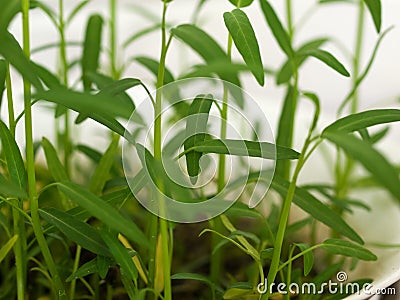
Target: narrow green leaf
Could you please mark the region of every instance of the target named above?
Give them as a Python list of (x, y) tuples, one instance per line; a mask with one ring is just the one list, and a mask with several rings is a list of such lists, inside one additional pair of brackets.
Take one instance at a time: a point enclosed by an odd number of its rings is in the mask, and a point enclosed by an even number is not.
[(132, 258), (128, 251), (128, 249), (123, 246), (116, 236), (111, 235), (110, 233), (105, 230), (100, 230), (100, 234), (103, 240), (109, 248), (115, 260), (120, 266), (130, 279), (136, 281), (138, 277), (138, 272), (132, 260)]
[(5, 60), (1, 59), (0, 60), (0, 110), (1, 108), (3, 96), (4, 91), (6, 87), (5, 86), (6, 82), (7, 70), (7, 64)]
[(346, 77), (350, 77), (350, 74), (346, 69), (333, 55), (328, 52), (324, 50), (318, 49), (313, 49), (303, 52), (302, 54), (306, 56), (311, 56), (316, 58), (324, 63), (342, 75)]
[(86, 27), (86, 31), (84, 44), (81, 65), (82, 69), (82, 73), (83, 85), (85, 90), (89, 90), (92, 82), (85, 76), (89, 72), (96, 72), (98, 68), (99, 64), (99, 59), (101, 48), (101, 41), (103, 21), (102, 16), (95, 14), (90, 16)]
[(359, 259), (369, 261), (373, 261), (377, 260), (377, 256), (370, 251), (364, 248), (359, 245), (345, 240), (337, 239), (327, 239), (321, 244), (321, 248), (333, 254), (337, 255), (341, 255), (358, 258)]
[(59, 24), (58, 23), (57, 15), (52, 8), (43, 2), (41, 1), (35, 0), (31, 0), (30, 2), (31, 8), (39, 8), (50, 20), (53, 24), (55, 28), (58, 28)]
[(7, 29), (11, 21), (14, 17), (21, 9), (22, 5), (20, 0), (8, 1), (10, 0), (0, 0), (0, 8), (1, 6), (0, 15), (0, 35), (2, 35)]
[[(306, 252), (303, 256), (303, 266), (304, 276), (307, 276), (311, 271), (313, 267), (314, 263), (314, 256), (312, 251), (308, 251), (310, 252)], [(303, 252), (310, 248), (310, 246), (306, 244), (300, 243), (295, 245)]]
[[(297, 98), (292, 86), (288, 85), (287, 90), (282, 109), (279, 119), (278, 130), (276, 141), (276, 144), (281, 146), (291, 148), (293, 141), (294, 127), (295, 115), (297, 103)], [(287, 179), (289, 175), (290, 165), (290, 161), (285, 160), (281, 160), (276, 162), (276, 174), (286, 179)]]
[(235, 7), (239, 8), (246, 7), (252, 4), (254, 0), (229, 0), (229, 2), (231, 2)]
[(76, 184), (68, 182), (63, 182), (58, 185), (60, 190), (73, 201), (87, 210), (91, 214), (98, 219), (111, 228), (121, 233), (134, 242), (149, 248), (149, 243), (146, 237), (136, 224), (121, 216), (115, 208), (108, 203)]
[(344, 133), (348, 133), (366, 128), (375, 125), (396, 122), (400, 121), (400, 110), (396, 109), (379, 109), (377, 110), (371, 110), (352, 114), (335, 121), (324, 129), (322, 133), (322, 137), (326, 133), (336, 131)]
[(31, 63), (33, 64), (37, 74), (39, 77), (47, 87), (51, 89), (58, 88), (62, 87), (62, 86), (59, 80), (56, 76), (43, 66), (40, 65), (35, 63)]
[[(294, 194), (293, 202), (303, 210), (308, 213), (317, 220), (338, 232), (339, 233), (358, 243), (362, 244), (363, 242), (362, 238), (343, 220), (341, 216), (336, 213), (330, 208), (325, 204), (320, 201), (307, 191), (301, 188), (297, 187)], [(290, 183), (287, 181), (276, 176), (275, 176), (271, 184), (271, 188), (278, 192), (282, 197), (286, 196)]]
[(75, 16), (88, 4), (89, 4), (90, 0), (85, 0), (80, 2), (71, 10), (71, 11), (66, 20), (65, 23), (66, 26), (71, 23)]
[(19, 149), (12, 135), (6, 125), (0, 119), (0, 138), (2, 143), (2, 147), (4, 152), (7, 165), (11, 181), (23, 191), (27, 191), (27, 178), (24, 163)]
[[(122, 203), (131, 198), (132, 198), (132, 196), (129, 189), (125, 188), (126, 189), (118, 190), (104, 195), (100, 198), (105, 202), (106, 202), (113, 207), (121, 205)], [(77, 206), (67, 211), (67, 213), (82, 221), (84, 221), (93, 216), (91, 213), (80, 206)]]
[(111, 266), (113, 261), (108, 257), (100, 255), (98, 255), (97, 258), (97, 266), (99, 275), (101, 279), (105, 279), (106, 276), (110, 267)]
[(244, 60), (251, 70), (256, 79), (260, 85), (264, 85), (264, 71), (257, 39), (255, 33), (248, 17), (241, 9), (236, 9), (231, 12), (224, 13), (224, 18), (225, 24), (228, 29), (237, 48)]
[(102, 191), (106, 182), (109, 177), (110, 171), (114, 162), (115, 158), (117, 154), (118, 150), (119, 136), (114, 136), (109, 146), (100, 160), (93, 174), (89, 184), (89, 190), (93, 193), (97, 195), (101, 194)]
[(283, 52), (290, 58), (294, 57), (293, 56), (293, 51), (288, 33), (287, 33), (273, 8), (267, 0), (260, 0), (261, 8), (268, 24), (275, 38)]
[(171, 276), (171, 279), (176, 280), (194, 280), (203, 282), (209, 285), (210, 286), (214, 286), (214, 284), (210, 279), (205, 276), (199, 274), (193, 273), (178, 273)]
[(19, 186), (14, 183), (9, 181), (1, 174), (0, 175), (0, 194), (1, 194), (7, 197), (26, 198), (27, 196), (26, 192), (19, 187)]
[(61, 162), (59, 158), (56, 150), (53, 146), (47, 139), (43, 137), (42, 142), (42, 146), (44, 150), (48, 167), (49, 170), (51, 174), (55, 181), (59, 182), (69, 180), (69, 179), (64, 167)]
[(236, 283), (232, 285), (224, 292), (223, 299), (242, 299), (247, 297), (254, 296), (258, 294), (253, 288), (253, 286), (249, 283)]
[(41, 99), (63, 105), (66, 107), (79, 112), (89, 114), (87, 115), (97, 114), (103, 117), (122, 117), (128, 120), (133, 112), (130, 106), (113, 100), (114, 99), (110, 95), (102, 94), (93, 95), (85, 92), (79, 92), (62, 88), (58, 88), (41, 92), (35, 95), (37, 99)]
[(208, 153), (213, 153), (243, 156), (260, 157), (266, 159), (296, 159), (299, 157), (299, 153), (291, 149), (283, 147), (277, 146), (273, 144), (266, 142), (259, 142), (243, 140), (217, 139), (210, 139), (199, 143), (188, 150), (194, 150), (199, 152)]
[[(206, 136), (207, 129), (207, 125), (209, 114), (213, 101), (212, 95), (208, 94), (209, 95), (198, 95), (192, 102), (189, 108), (187, 121), (186, 122), (186, 136), (187, 138), (184, 143), (184, 149), (187, 150), (199, 143), (205, 140)], [(193, 185), (197, 180), (197, 176), (200, 170), (200, 166), (199, 162), (202, 155), (201, 152), (194, 151), (190, 151), (186, 153), (186, 162), (188, 173), (191, 178)]]
[(381, 1), (379, 0), (364, 0), (365, 4), (366, 4), (371, 15), (377, 32), (379, 33), (381, 29), (382, 17), (381, 5)]
[[(227, 55), (218, 43), (209, 35), (205, 32), (199, 28), (193, 25), (189, 24), (185, 24), (177, 27), (171, 30), (172, 34), (184, 42), (188, 45), (195, 51), (209, 64), (217, 62), (224, 62), (229, 63), (230, 60), (228, 59)], [(240, 86), (240, 82), (237, 76), (233, 76), (230, 72), (227, 73), (222, 70), (217, 75), (222, 79), (228, 81), (236, 85)]]
[(400, 201), (400, 187), (399, 172), (387, 161), (385, 157), (372, 147), (370, 143), (362, 141), (351, 135), (332, 131), (324, 133), (323, 137), (334, 143), (336, 145), (341, 148), (350, 156), (355, 160), (359, 162), (375, 177), (376, 181), (380, 183), (395, 197)]
[(102, 156), (102, 154), (98, 151), (86, 145), (80, 144), (76, 146), (76, 148), (77, 150), (85, 155), (93, 161), (93, 162), (98, 163), (100, 160)]
[[(149, 70), (156, 78), (158, 75), (159, 62), (156, 60), (152, 58), (145, 56), (139, 56), (134, 58), (134, 60)], [(165, 85), (174, 81), (174, 78), (171, 72), (168, 68), (165, 69), (164, 78), (164, 85)]]
[[(301, 46), (295, 51), (296, 63), (297, 68), (300, 68), (308, 57), (300, 54), (313, 49), (317, 49), (329, 40), (328, 38), (318, 38), (312, 40), (305, 43)], [(280, 69), (276, 78), (276, 83), (279, 85), (288, 82), (292, 76), (294, 72), (293, 67), (293, 60), (287, 59)]]
[(14, 235), (0, 250), (0, 264), (7, 255), (14, 245), (18, 239), (18, 235)]
[(79, 267), (75, 272), (68, 277), (66, 278), (66, 282), (69, 282), (73, 280), (81, 278), (88, 275), (93, 274), (98, 272), (97, 262), (97, 258), (96, 258), (94, 259), (93, 259)]
[(43, 90), (43, 87), (36, 73), (36, 70), (34, 66), (26, 57), (23, 51), (14, 36), (8, 32), (0, 32), (0, 54), (12, 65), (16, 68), (21, 75), (25, 78), (38, 90)]
[(202, 282), (207, 284), (212, 290), (216, 288), (214, 283), (207, 277), (203, 275), (194, 273), (175, 273), (177, 274), (173, 274), (171, 277), (172, 280), (193, 280)]
[(122, 43), (123, 48), (127, 48), (130, 45), (135, 41), (144, 36), (157, 30), (161, 28), (161, 24), (159, 23), (158, 23), (154, 25), (150, 25), (150, 26), (143, 29), (135, 32), (135, 33), (125, 40), (123, 44)]
[(370, 57), (367, 65), (363, 71), (359, 76), (356, 81), (353, 87), (342, 102), (338, 110), (338, 113), (341, 114), (345, 106), (350, 102), (354, 95), (359, 89), (360, 84), (364, 81), (372, 67), (378, 52), (378, 50), (382, 42), (384, 37), (395, 27), (392, 26), (387, 29), (381, 34), (380, 35), (377, 41)]
[(39, 212), (42, 218), (57, 228), (68, 238), (72, 241), (84, 248), (94, 253), (106, 256), (110, 256), (110, 252), (108, 248), (104, 245), (103, 241), (98, 231), (88, 224), (77, 219), (71, 215), (67, 213), (61, 211), (54, 208), (48, 208), (44, 209), (39, 209)]

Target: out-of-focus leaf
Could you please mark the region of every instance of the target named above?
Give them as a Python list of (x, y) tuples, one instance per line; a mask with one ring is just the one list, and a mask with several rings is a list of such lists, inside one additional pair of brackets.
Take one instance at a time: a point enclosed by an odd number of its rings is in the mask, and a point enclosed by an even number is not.
[(4, 33), (7, 29), (11, 21), (17, 13), (21, 10), (22, 4), (20, 0), (8, 1), (10, 0), (0, 0), (0, 8), (1, 6), (0, 15), (0, 35), (3, 35)]
[(370, 143), (360, 140), (349, 134), (332, 131), (324, 132), (323, 137), (327, 139), (342, 149), (355, 160), (361, 163), (375, 178), (383, 186), (395, 197), (400, 201), (400, 187), (399, 172), (387, 161), (385, 157), (372, 147)]
[(15, 67), (22, 76), (26, 79), (38, 90), (43, 90), (43, 87), (37, 75), (35, 67), (26, 57), (23, 51), (14, 36), (7, 31), (3, 32), (0, 32), (0, 53), (9, 63)]
[(276, 13), (273, 8), (268, 1), (264, 0), (260, 0), (261, 8), (268, 24), (275, 38), (283, 52), (290, 58), (293, 58), (293, 50), (291, 45), (289, 36), (287, 32), (284, 28)]
[(1, 248), (0, 249), (0, 264), (3, 260), (7, 255), (14, 245), (18, 239), (18, 235), (14, 235), (11, 239), (9, 239), (7, 243)]
[(24, 163), (19, 149), (17, 144), (9, 130), (5, 124), (0, 119), (0, 137), (9, 173), (11, 181), (22, 191), (27, 191), (27, 178)]
[(379, 33), (381, 29), (382, 17), (381, 4), (381, 0), (364, 0), (365, 4), (366, 4), (371, 15), (377, 32)]
[(81, 62), (83, 79), (83, 85), (85, 90), (89, 90), (92, 82), (85, 75), (89, 72), (96, 72), (99, 64), (99, 59), (101, 48), (102, 28), (103, 24), (103, 20), (101, 16), (97, 14), (93, 14), (89, 19), (86, 27), (86, 31), (84, 44), (82, 58)]
[[(303, 256), (303, 264), (304, 276), (307, 276), (311, 271), (314, 265), (314, 256), (312, 252), (313, 251), (307, 251)], [(296, 245), (302, 252), (305, 251), (310, 248), (309, 245), (301, 243), (300, 244), (296, 244)]]
[(354, 257), (363, 260), (369, 261), (373, 261), (377, 260), (377, 256), (367, 249), (351, 242), (345, 240), (337, 239), (327, 239), (322, 243), (321, 248), (333, 254)]
[[(343, 220), (341, 216), (336, 213), (330, 208), (328, 206), (317, 199), (311, 194), (305, 190), (297, 187), (294, 195), (293, 202), (303, 210), (308, 213), (317, 220), (321, 222), (341, 234), (358, 243), (362, 244), (363, 242), (362, 238)], [(275, 190), (283, 197), (286, 195), (290, 184), (289, 182), (276, 176), (275, 176), (271, 184), (271, 188)]]
[(235, 7), (239, 8), (246, 7), (252, 4), (254, 0), (229, 0), (229, 2), (231, 2)]

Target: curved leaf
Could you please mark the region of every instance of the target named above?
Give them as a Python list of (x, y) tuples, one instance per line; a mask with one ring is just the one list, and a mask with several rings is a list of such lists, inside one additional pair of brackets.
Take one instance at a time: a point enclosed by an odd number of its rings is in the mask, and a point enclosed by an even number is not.
[[(189, 24), (185, 24), (177, 27), (171, 30), (172, 34), (184, 42), (188, 45), (202, 57), (208, 64), (218, 62), (223, 62), (229, 63), (230, 61), (227, 56), (225, 52), (217, 42), (209, 35), (205, 32), (199, 28), (193, 25)], [(240, 82), (237, 76), (232, 75), (231, 73), (227, 73), (222, 70), (217, 75), (222, 79), (228, 81), (236, 85), (240, 86)]]
[(400, 110), (396, 109), (380, 109), (376, 110), (371, 110), (353, 114), (349, 115), (338, 120), (334, 122), (325, 128), (322, 133), (322, 137), (326, 132), (338, 131), (344, 133), (348, 133), (372, 126), (382, 124), (400, 121)]
[(339, 132), (328, 131), (324, 133), (323, 137), (334, 143), (336, 145), (341, 148), (350, 156), (355, 160), (361, 163), (375, 178), (383, 186), (395, 197), (400, 201), (400, 187), (399, 172), (387, 161), (385, 157), (372, 147), (370, 143), (362, 141), (351, 135)]
[(4, 122), (0, 120), (0, 137), (10, 177), (11, 181), (23, 191), (27, 191), (27, 178), (24, 163), (19, 149), (12, 135), (7, 127)]
[(44, 209), (40, 209), (39, 212), (42, 218), (46, 220), (49, 223), (56, 227), (72, 241), (76, 243), (86, 249), (94, 253), (106, 256), (110, 256), (111, 254), (108, 248), (104, 244), (102, 239), (98, 231), (88, 224), (77, 219), (73, 216), (67, 213), (61, 211), (54, 208), (48, 208)]
[(138, 277), (138, 272), (132, 260), (132, 258), (128, 251), (128, 249), (123, 246), (116, 236), (112, 235), (104, 229), (99, 232), (102, 238), (105, 243), (109, 248), (115, 260), (120, 266), (126, 274), (132, 280), (136, 281)]
[(264, 85), (264, 71), (257, 39), (252, 26), (248, 17), (241, 9), (236, 9), (231, 12), (224, 13), (224, 18), (225, 24), (228, 29), (237, 48), (244, 60), (251, 70), (256, 79), (260, 85)]
[[(317, 220), (338, 232), (339, 233), (358, 243), (362, 244), (363, 242), (362, 238), (343, 220), (341, 216), (336, 213), (328, 206), (317, 199), (311, 194), (307, 190), (297, 187), (296, 186), (293, 202), (303, 210), (308, 213)], [(271, 188), (278, 192), (281, 196), (286, 196), (290, 183), (287, 181), (277, 176), (275, 176), (271, 184)]]
[[(210, 109), (213, 102), (212, 95), (198, 95), (193, 101), (189, 108), (187, 121), (186, 122), (186, 136), (187, 138), (184, 143), (184, 149), (186, 150), (205, 140), (206, 136), (208, 118)], [(193, 185), (197, 180), (197, 176), (199, 173), (200, 167), (199, 163), (202, 153), (195, 151), (190, 151), (186, 153), (186, 162), (188, 173), (191, 178)]]
[(350, 77), (350, 74), (346, 69), (333, 55), (328, 52), (324, 50), (318, 49), (313, 49), (304, 52), (301, 54), (308, 56), (312, 56), (323, 62), (330, 67), (342, 75), (346, 77)]
[(260, 0), (261, 8), (268, 24), (275, 38), (283, 52), (290, 58), (294, 57), (293, 56), (293, 51), (288, 33), (287, 33), (273, 8), (267, 0)]
[(7, 31), (0, 33), (0, 53), (9, 63), (15, 67), (22, 76), (26, 79), (38, 90), (43, 90), (43, 86), (38, 77), (34, 66), (26, 57), (18, 42), (13, 35)]
[(89, 90), (91, 85), (91, 81), (85, 76), (89, 72), (96, 72), (98, 68), (101, 45), (101, 40), (103, 21), (102, 17), (97, 14), (93, 14), (89, 19), (87, 24), (82, 56), (81, 65), (82, 66), (83, 84), (85, 90)]
[(337, 255), (341, 255), (358, 258), (359, 259), (369, 261), (373, 261), (377, 260), (377, 256), (368, 250), (358, 245), (348, 241), (339, 239), (327, 239), (321, 244), (321, 248), (333, 254)]
[(47, 139), (43, 137), (42, 142), (42, 146), (44, 150), (48, 167), (49, 170), (51, 174), (55, 181), (62, 181), (69, 180), (67, 173), (59, 158), (56, 150), (53, 146)]
[(0, 35), (2, 35), (7, 29), (9, 25), (9, 24), (14, 17), (21, 9), (22, 5), (20, 0), (8, 1), (10, 0), (0, 0), (0, 8), (1, 6), (0, 15)]
[(246, 7), (252, 4), (254, 0), (229, 0), (229, 2), (231, 2), (235, 7), (239, 8)]
[(364, 0), (364, 1), (368, 8), (372, 17), (375, 27), (378, 33), (380, 32), (381, 26), (382, 21), (380, 20), (382, 19), (381, 2), (380, 0)]
[(121, 215), (113, 206), (76, 184), (68, 182), (64, 182), (59, 184), (58, 185), (59, 189), (68, 197), (73, 201), (87, 210), (91, 214), (98, 219), (111, 228), (123, 234), (137, 244), (149, 247), (149, 243), (143, 232), (138, 228), (136, 224), (121, 216)]
[(271, 143), (265, 142), (259, 142), (243, 140), (217, 139), (213, 139), (209, 140), (205, 140), (199, 143), (188, 150), (194, 150), (199, 152), (208, 153), (214, 153), (232, 155), (242, 156), (259, 157), (266, 159), (296, 159), (299, 157), (299, 153), (289, 148), (277, 146)]
[(7, 64), (5, 60), (1, 59), (0, 60), (0, 110), (2, 104), (3, 94), (5, 89), (7, 73)]
[[(314, 49), (317, 49), (329, 40), (328, 38), (318, 38), (312, 40), (305, 43), (297, 49), (295, 53), (296, 61), (297, 68), (300, 68), (302, 64), (306, 61), (307, 57), (308, 56), (302, 56), (301, 53)], [(292, 76), (294, 72), (292, 62), (294, 61), (287, 59), (280, 69), (276, 78), (276, 83), (279, 85), (288, 82)]]

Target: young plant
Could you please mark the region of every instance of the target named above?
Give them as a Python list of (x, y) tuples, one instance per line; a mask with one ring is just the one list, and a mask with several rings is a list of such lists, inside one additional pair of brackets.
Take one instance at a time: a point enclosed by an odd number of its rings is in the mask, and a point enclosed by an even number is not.
[[(378, 260), (377, 256), (365, 247), (363, 237), (346, 222), (345, 215), (356, 206), (370, 209), (364, 202), (349, 199), (352, 188), (367, 180), (400, 201), (399, 169), (375, 147), (387, 132), (387, 128), (372, 135), (369, 127), (400, 121), (400, 109), (379, 109), (359, 112), (359, 89), (370, 70), (381, 42), (389, 30), (381, 32), (381, 0), (357, 0), (358, 17), (356, 27), (357, 34), (351, 73), (334, 55), (322, 47), (332, 39), (324, 37), (311, 40), (298, 46), (295, 42), (300, 26), (295, 25), (292, 0), (286, 0), (286, 23), (282, 21), (271, 2), (266, 0), (228, 0), (230, 8), (221, 17), (225, 25), (227, 45), (223, 47), (199, 25), (200, 11), (212, 1), (198, 0), (191, 23), (174, 25), (168, 23), (168, 9), (178, 9), (167, 0), (161, 1), (162, 13), (157, 17), (143, 5), (134, 7), (154, 23), (141, 30), (130, 32), (125, 42), (119, 45), (118, 0), (109, 0), (108, 15), (96, 13), (88, 17), (82, 41), (70, 41), (66, 30), (91, 1), (81, 1), (67, 14), (62, 0), (53, 9), (49, 1), (27, 0), (12, 1), (0, 0), (0, 108), (3, 97), (7, 99), (8, 125), (0, 120), (0, 226), (1, 298), (16, 299), (47, 297), (58, 299), (110, 299), (121, 297), (132, 299), (264, 299), (296, 296), (300, 299), (345, 298), (349, 290), (332, 295), (323, 285), (351, 262)], [(300, 83), (302, 65), (313, 57), (342, 76), (351, 77), (351, 89), (339, 107), (337, 120), (320, 131), (318, 123), (322, 107), (316, 93), (303, 90)], [(278, 125), (276, 143), (267, 138), (273, 134), (264, 119), (251, 119), (257, 106), (243, 89), (243, 73), (250, 73), (257, 84), (267, 90), (266, 78), (271, 78), (286, 89)], [(316, 182), (299, 187), (299, 177), (309, 158), (326, 142), (335, 145), (336, 151), (334, 181), (328, 184)], [(246, 8), (257, 6), (256, 11), (265, 22), (286, 59), (277, 71), (266, 67), (266, 58), (253, 26), (257, 20), (249, 18)], [(34, 141), (33, 109), (41, 103), (52, 105), (57, 138), (55, 147), (48, 136)], [(34, 9), (44, 15), (52, 22), (58, 34), (53, 42), (31, 50), (31, 14)], [(83, 145), (71, 134), (89, 119), (107, 129), (107, 147), (103, 152), (89, 139)], [(300, 151), (292, 150), (299, 101), (309, 100), (315, 109)], [(126, 59), (120, 49), (126, 50), (143, 37), (151, 38), (156, 31), (161, 37), (158, 58), (139, 55)], [(370, 14), (379, 37), (366, 67), (362, 71), (360, 62), (366, 10)], [(174, 49), (172, 45), (190, 49), (203, 60), (200, 64), (186, 66), (184, 74), (179, 74), (167, 55)], [(31, 54), (55, 48), (59, 68), (54, 75), (50, 62), (38, 63)], [(151, 88), (145, 76), (131, 77), (129, 66), (134, 61), (155, 76), (155, 83)], [(290, 289), (292, 283), (313, 285), (322, 293), (306, 295)], [(9, 29), (11, 21), (20, 17), (23, 31), (21, 44)], [(328, 262), (324, 272), (313, 262), (316, 249), (324, 250), (323, 256)], [(308, 216), (294, 224), (289, 221), (294, 204)], [(323, 241), (316, 240), (315, 231), (321, 222), (331, 230)], [(23, 95), (24, 110), (16, 118), (15, 103)], [(23, 79), (23, 89), (19, 93), (16, 89), (14, 71)], [(16, 142), (22, 126), (19, 121), (24, 117), (23, 148)], [(72, 59), (69, 54), (70, 47), (80, 47), (80, 57)], [(356, 166), (362, 166), (370, 176), (366, 179), (354, 171)], [(362, 278), (352, 283), (370, 283), (372, 278)], [(298, 235), (300, 229), (309, 229), (310, 235)], [(238, 116), (243, 115), (251, 121), (240, 123)], [(211, 168), (210, 158), (217, 162), (208, 179)], [(147, 96), (142, 103), (136, 101), (143, 93)], [(333, 2), (320, 0), (317, 7)], [(45, 165), (40, 158), (40, 147), (44, 153)], [(106, 28), (109, 33), (108, 42), (103, 37)], [(341, 116), (348, 105), (350, 114)], [(236, 177), (227, 175), (234, 169)]]

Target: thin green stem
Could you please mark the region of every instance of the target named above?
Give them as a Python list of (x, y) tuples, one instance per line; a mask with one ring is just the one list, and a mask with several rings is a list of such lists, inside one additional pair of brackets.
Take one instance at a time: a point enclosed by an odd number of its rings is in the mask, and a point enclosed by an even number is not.
[(7, 93), (8, 107), (9, 127), (12, 136), (15, 136), (16, 123), (15, 119), (14, 110), (13, 99), (12, 86), (10, 70), (10, 66), (8, 62), (6, 62), (6, 87)]
[[(26, 253), (27, 246), (26, 241), (26, 232), (24, 224), (24, 219), (22, 213), (18, 209), (13, 207), (12, 209), (14, 234), (17, 234), (19, 238), (17, 240), (14, 246), (15, 262), (16, 266), (17, 286), (17, 300), (25, 300), (25, 291), (27, 271), (26, 266), (27, 266)], [(23, 210), (23, 200), (14, 199), (14, 204), (21, 210)]]
[[(60, 44), (60, 54), (59, 52), (61, 63), (61, 80), (67, 88), (69, 84), (68, 79), (68, 64), (66, 50), (65, 32), (64, 9), (63, 0), (59, 0), (59, 21), (58, 28), (59, 26)], [(70, 133), (70, 129), (69, 112), (70, 111), (66, 110), (64, 116), (64, 133), (63, 137), (64, 149), (64, 166), (67, 173), (69, 173), (70, 169), (70, 158), (71, 150)]]
[(289, 28), (287, 28), (290, 41), (292, 41), (293, 37), (293, 32), (294, 34), (293, 28), (293, 24), (292, 7), (292, 1), (290, 0), (286, 0), (286, 9), (287, 27)]
[[(81, 251), (81, 246), (79, 245), (77, 245), (73, 267), (72, 273), (76, 272), (79, 266)], [(75, 298), (75, 293), (76, 283), (76, 279), (74, 279), (71, 281), (70, 290), (70, 300), (76, 299)]]
[[(225, 140), (227, 132), (228, 106), (228, 87), (224, 85), (222, 106), (220, 111), (221, 121), (220, 138)], [(220, 282), (221, 265), (222, 255), (220, 251), (216, 251), (211, 257), (210, 266), (210, 271), (213, 282)], [(218, 192), (222, 191), (225, 186), (226, 155), (220, 153), (219, 157), (218, 174), (217, 187), (218, 185)], [(227, 52), (228, 59), (231, 59), (232, 48), (233, 42), (232, 36), (228, 33)], [(216, 218), (213, 223), (213, 227), (215, 231), (219, 232), (223, 230), (223, 227), (219, 218)], [(221, 238), (214, 234), (211, 239), (211, 244), (212, 248), (216, 247), (219, 242), (220, 242)]]
[[(161, 160), (162, 142), (162, 124), (161, 120), (162, 106), (162, 91), (161, 89), (164, 84), (165, 65), (167, 50), (166, 25), (166, 21), (167, 1), (164, 0), (163, 7), (161, 30), (161, 51), (159, 65), (156, 88), (156, 99), (154, 109), (154, 116), (155, 120), (154, 127), (154, 158), (159, 161)], [(171, 268), (169, 240), (169, 235), (168, 228), (170, 223), (166, 220), (161, 218), (159, 221), (160, 225), (161, 244), (162, 254), (162, 260), (164, 280), (164, 299), (168, 300), (172, 300), (171, 273)], [(165, 209), (162, 195), (158, 194), (157, 195), (160, 199), (161, 210)], [(161, 183), (157, 182), (158, 187), (162, 192), (163, 188)]]
[[(279, 223), (275, 241), (273, 255), (269, 271), (267, 278), (267, 283), (273, 283), (280, 268), (280, 264), (283, 244), (291, 207), (296, 188), (296, 186), (299, 174), (306, 161), (306, 158), (308, 158), (307, 151), (311, 143), (312, 137), (311, 139), (312, 130), (311, 127), (299, 157), (289, 186), (288, 191), (284, 200)], [(261, 296), (261, 299), (268, 299), (272, 292), (268, 290), (267, 293)], [(316, 150), (312, 147), (312, 151)]]
[[(364, 14), (365, 16), (364, 9), (364, 1), (360, 0), (359, 5), (357, 23), (357, 33), (355, 47), (355, 51), (353, 59), (353, 70), (352, 83), (353, 87), (356, 86), (360, 71), (360, 64), (362, 52), (362, 48), (364, 31)], [(356, 113), (358, 109), (358, 94), (356, 91), (353, 96), (351, 108), (351, 113)]]
[(116, 19), (117, 21), (116, 14), (116, 0), (110, 0), (110, 56), (111, 72), (110, 72), (113, 79), (117, 80), (119, 76), (118, 77), (118, 73), (116, 63), (116, 46), (117, 48), (116, 42), (117, 38), (116, 37)]
[[(289, 287), (291, 283), (292, 271), (292, 261), (290, 261), (288, 265), (287, 276), (286, 282), (286, 286)], [(293, 253), (295, 249), (296, 246), (292, 245), (289, 252), (289, 260), (293, 257)], [(289, 291), (287, 291), (287, 292), (284, 296), (284, 300), (289, 300), (291, 295)]]
[[(26, 155), (26, 163), (28, 179), (28, 192), (32, 221), (32, 226), (39, 246), (45, 261), (52, 277), (56, 291), (56, 297), (59, 299), (66, 299), (66, 293), (62, 282), (57, 271), (56, 267), (46, 240), (43, 234), (38, 211), (39, 206), (36, 191), (36, 185), (35, 170), (32, 125), (31, 96), (31, 84), (24, 78), (23, 82), (24, 88), (25, 129)], [(27, 58), (30, 59), (30, 37), (29, 14), (30, 0), (22, 0), (22, 17), (23, 39), (23, 51)]]

